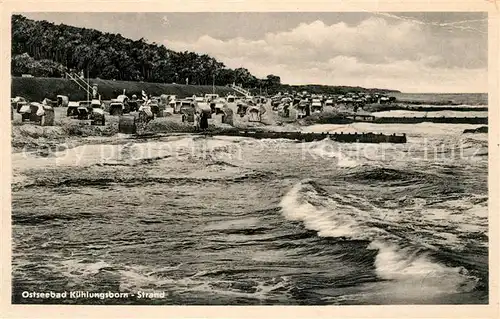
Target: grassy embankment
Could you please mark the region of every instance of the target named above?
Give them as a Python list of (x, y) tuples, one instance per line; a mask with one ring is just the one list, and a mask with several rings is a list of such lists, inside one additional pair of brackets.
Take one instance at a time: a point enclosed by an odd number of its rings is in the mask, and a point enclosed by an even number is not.
[[(213, 86), (208, 86), (169, 84), (123, 81), (118, 81), (95, 79), (91, 79), (90, 84), (97, 84), (99, 93), (103, 100), (109, 100), (122, 93), (124, 89), (129, 96), (136, 94), (139, 98), (143, 89), (148, 94), (155, 96), (165, 94), (176, 95), (181, 98), (196, 95), (201, 95), (208, 94), (213, 92)], [(32, 78), (12, 77), (11, 86), (11, 97), (21, 96), (31, 101), (42, 101), (44, 98), (55, 99), (57, 95), (68, 95), (71, 101), (87, 100), (87, 94), (75, 83), (71, 79), (55, 78)], [(215, 93), (225, 97), (228, 94), (235, 94), (234, 90), (228, 87), (215, 86)]]

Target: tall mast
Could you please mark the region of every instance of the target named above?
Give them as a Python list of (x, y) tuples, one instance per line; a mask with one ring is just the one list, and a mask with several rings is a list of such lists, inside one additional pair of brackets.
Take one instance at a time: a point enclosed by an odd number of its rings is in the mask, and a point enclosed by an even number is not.
[[(88, 82), (87, 84), (89, 88), (90, 86), (89, 70), (89, 69), (87, 65), (87, 77)], [(91, 91), (87, 90), (87, 101), (90, 101), (90, 92)]]

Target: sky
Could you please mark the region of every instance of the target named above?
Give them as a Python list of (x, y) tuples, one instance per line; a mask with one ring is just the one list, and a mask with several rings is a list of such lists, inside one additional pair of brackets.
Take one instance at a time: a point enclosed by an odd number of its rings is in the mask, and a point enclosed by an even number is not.
[(56, 13), (22, 13), (28, 18), (96, 29), (104, 32), (119, 33), (125, 37), (133, 39), (145, 38), (149, 42), (164, 44), (167, 48), (178, 51), (186, 50), (209, 54), (231, 68), (244, 67), (257, 77), (263, 78), (269, 74), (280, 75), (283, 84), (310, 84), (343, 85), (393, 89), (410, 93), (429, 92), (472, 93), (488, 91), (487, 80), (488, 52), (487, 13), (462, 12), (446, 13), (437, 12), (407, 13), (340, 12), (270, 13), (244, 12), (156, 13)]

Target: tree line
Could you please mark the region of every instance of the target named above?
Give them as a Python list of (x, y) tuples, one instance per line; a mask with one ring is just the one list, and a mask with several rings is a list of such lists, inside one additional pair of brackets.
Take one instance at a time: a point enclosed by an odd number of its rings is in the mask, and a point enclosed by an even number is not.
[(168, 49), (163, 45), (155, 43), (149, 43), (143, 38), (136, 40), (127, 39), (119, 34), (104, 33), (93, 29), (75, 27), (62, 24), (57, 25), (46, 21), (37, 21), (29, 19), (21, 15), (12, 15), (12, 44), (11, 73), (15, 76), (26, 74), (44, 77), (64, 77), (66, 72), (84, 70), (85, 77), (115, 80), (202, 85), (226, 85), (235, 83), (246, 88), (265, 89), (275, 90), (279, 88), (281, 84), (280, 77), (272, 74), (263, 79), (259, 79), (244, 68), (231, 69), (207, 54), (200, 54), (188, 51), (178, 52)]

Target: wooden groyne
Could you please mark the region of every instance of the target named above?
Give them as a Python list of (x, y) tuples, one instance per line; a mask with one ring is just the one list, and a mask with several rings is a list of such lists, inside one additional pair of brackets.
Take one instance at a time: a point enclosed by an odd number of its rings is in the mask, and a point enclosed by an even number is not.
[(406, 134), (394, 134), (390, 135), (370, 133), (314, 133), (292, 132), (270, 132), (264, 131), (236, 130), (234, 131), (208, 132), (204, 135), (211, 136), (229, 136), (248, 137), (258, 139), (285, 139), (296, 140), (300, 142), (309, 142), (322, 140), (328, 138), (334, 141), (345, 143), (406, 143), (407, 141)]
[(349, 115), (351, 116), (325, 117), (314, 120), (314, 123), (319, 124), (349, 124), (361, 122), (379, 124), (408, 124), (425, 123), (423, 122), (432, 123), (462, 124), (488, 124), (488, 117), (416, 117), (378, 117), (371, 115)]
[(371, 112), (392, 111), (398, 110), (399, 111), (405, 111), (428, 112), (446, 111), (469, 112), (488, 112), (488, 106), (465, 106), (461, 105), (457, 106), (449, 106), (445, 105), (439, 106), (422, 106), (390, 104), (389, 105), (379, 104), (368, 104), (364, 109)]
[(294, 140), (300, 142), (310, 142), (323, 140), (327, 138), (342, 143), (397, 143), (399, 144), (407, 142), (406, 134), (391, 134), (391, 135), (379, 133), (350, 133), (336, 132), (332, 133), (328, 132), (317, 133), (291, 132), (280, 132), (249, 130), (225, 130), (220, 130), (200, 132), (177, 132), (165, 133), (153, 132), (137, 134), (131, 134), (127, 139), (139, 140), (162, 139), (160, 138), (175, 136), (182, 136), (186, 134), (191, 134), (211, 137), (218, 136), (247, 137), (257, 139), (285, 139)]
[[(397, 103), (403, 104), (418, 105), (426, 105), (447, 106), (456, 106), (465, 105), (469, 103), (473, 101), (466, 102), (466, 101), (459, 102), (451, 100), (446, 101), (440, 100), (442, 101), (422, 100), (401, 99), (397, 99)], [(486, 102), (488, 101), (484, 101), (482, 102)]]
[(442, 111), (448, 111), (469, 112), (487, 112), (489, 107), (485, 106), (479, 106), (475, 107), (467, 106), (438, 106), (432, 107), (426, 106), (428, 107), (422, 106), (411, 106), (406, 108), (402, 107), (398, 109), (400, 110), (415, 111), (425, 112)]
[(379, 123), (383, 124), (387, 123), (398, 124), (410, 124), (427, 122), (434, 123), (462, 124), (488, 124), (488, 117), (376, 117), (373, 121), (373, 123)]

